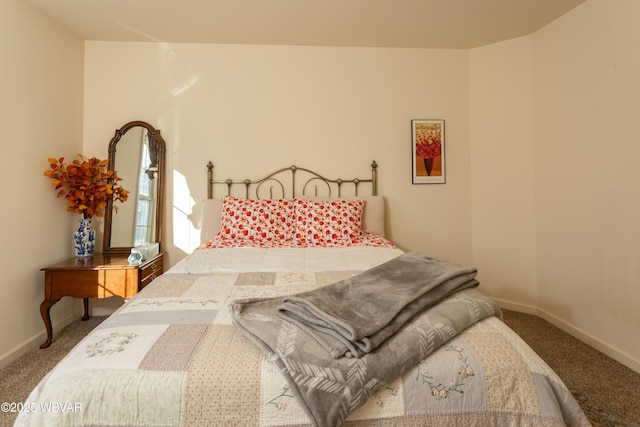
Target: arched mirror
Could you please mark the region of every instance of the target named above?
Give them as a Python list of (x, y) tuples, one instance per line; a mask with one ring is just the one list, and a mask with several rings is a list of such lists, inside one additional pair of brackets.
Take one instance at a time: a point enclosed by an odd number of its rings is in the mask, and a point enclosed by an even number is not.
[(130, 191), (127, 202), (117, 204), (117, 213), (114, 209), (113, 202), (109, 200), (105, 213), (103, 253), (129, 253), (131, 248), (161, 241), (162, 213), (165, 149), (166, 145), (159, 131), (144, 121), (133, 121), (116, 130), (109, 144), (109, 167), (117, 172), (122, 179), (120, 183), (126, 190)]

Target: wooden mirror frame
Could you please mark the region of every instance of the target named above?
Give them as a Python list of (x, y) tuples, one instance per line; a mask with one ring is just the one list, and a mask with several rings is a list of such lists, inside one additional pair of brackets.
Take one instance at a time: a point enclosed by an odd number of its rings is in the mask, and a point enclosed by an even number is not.
[[(165, 156), (166, 144), (161, 135), (160, 131), (144, 121), (133, 121), (126, 124), (121, 128), (116, 130), (114, 135), (109, 144), (108, 152), (109, 168), (118, 171), (116, 160), (116, 150), (117, 144), (127, 131), (136, 127), (144, 127), (150, 135), (153, 135), (157, 144), (157, 171), (155, 179), (157, 179), (157, 193), (155, 209), (155, 241), (162, 247), (162, 226), (164, 190)], [(103, 253), (112, 254), (129, 254), (133, 247), (112, 247), (111, 244), (113, 207), (113, 200), (108, 198), (105, 213), (103, 244)], [(131, 193), (129, 197), (136, 197), (136, 194)]]

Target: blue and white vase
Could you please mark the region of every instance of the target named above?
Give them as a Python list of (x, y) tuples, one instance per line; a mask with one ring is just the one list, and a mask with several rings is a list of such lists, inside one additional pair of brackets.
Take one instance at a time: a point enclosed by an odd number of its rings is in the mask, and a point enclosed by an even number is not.
[(85, 218), (80, 220), (80, 227), (74, 234), (75, 249), (76, 257), (88, 257), (94, 255), (95, 247), (95, 232), (92, 228), (92, 222), (91, 218)]

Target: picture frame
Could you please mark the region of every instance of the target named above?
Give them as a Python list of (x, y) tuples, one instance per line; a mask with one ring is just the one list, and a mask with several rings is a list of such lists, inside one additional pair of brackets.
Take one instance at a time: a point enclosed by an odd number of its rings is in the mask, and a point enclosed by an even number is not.
[(415, 119), (411, 121), (412, 143), (412, 184), (442, 184), (446, 183), (445, 157), (445, 121), (441, 119)]

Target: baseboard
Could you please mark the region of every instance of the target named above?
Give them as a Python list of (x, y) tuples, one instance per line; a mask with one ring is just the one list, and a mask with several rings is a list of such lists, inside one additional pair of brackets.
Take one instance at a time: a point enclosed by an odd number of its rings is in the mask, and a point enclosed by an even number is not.
[(514, 302), (505, 300), (498, 299), (491, 297), (500, 307), (505, 309), (533, 315), (538, 315), (538, 311), (537, 307)]
[(636, 372), (640, 373), (640, 361), (627, 353), (597, 338), (583, 330), (548, 312), (533, 306), (493, 298), (502, 308), (519, 312), (536, 315), (571, 335)]
[(554, 315), (543, 310), (539, 309), (539, 316), (571, 335), (579, 339), (599, 351), (640, 374), (640, 361), (627, 353), (597, 338), (583, 330), (560, 319)]
[[(46, 329), (41, 332), (34, 335), (0, 356), (0, 369), (1, 369), (30, 351), (39, 347), (46, 339)], [(83, 312), (80, 310), (76, 310), (67, 316), (52, 325), (54, 333), (62, 329), (81, 317)]]

